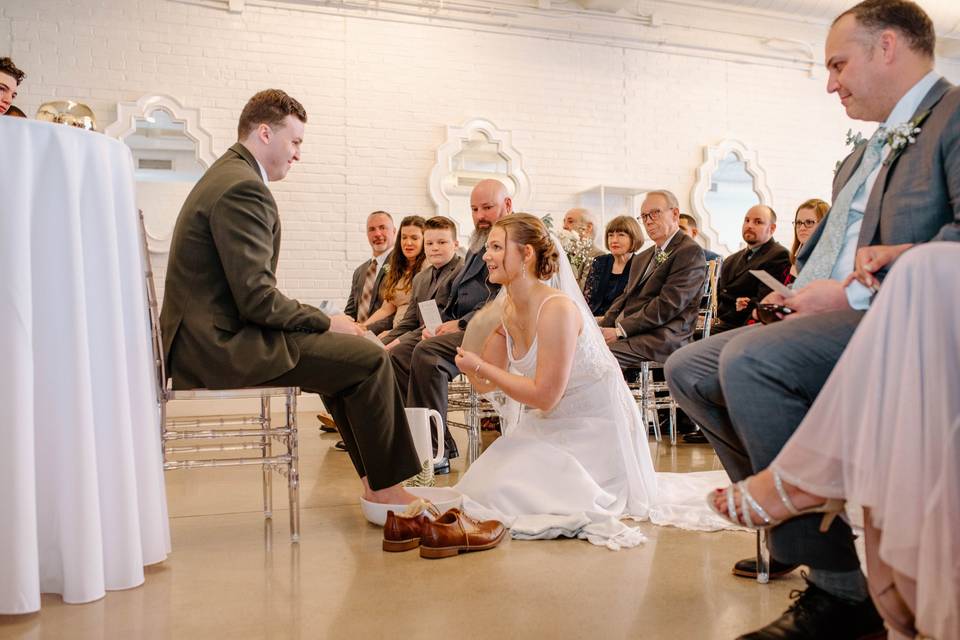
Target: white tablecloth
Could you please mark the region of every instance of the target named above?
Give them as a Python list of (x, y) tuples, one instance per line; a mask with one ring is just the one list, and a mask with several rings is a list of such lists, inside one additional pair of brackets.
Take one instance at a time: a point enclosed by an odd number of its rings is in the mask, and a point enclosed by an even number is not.
[(131, 154), (126, 146), (101, 134), (58, 125), (0, 116), (0, 437), (0, 614), (33, 612), (40, 608), (40, 592), (61, 594), (66, 602), (81, 603), (104, 597), (105, 590), (131, 588), (144, 582), (143, 566), (164, 560), (170, 548), (151, 351), (137, 226)]

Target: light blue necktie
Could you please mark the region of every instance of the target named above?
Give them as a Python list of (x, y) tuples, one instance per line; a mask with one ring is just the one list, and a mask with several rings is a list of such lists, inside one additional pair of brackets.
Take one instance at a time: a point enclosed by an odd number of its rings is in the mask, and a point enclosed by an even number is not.
[(844, 243), (850, 216), (850, 206), (858, 192), (866, 182), (869, 176), (877, 168), (882, 156), (882, 148), (886, 141), (886, 133), (884, 128), (880, 126), (868, 142), (860, 163), (857, 169), (838, 194), (824, 223), (824, 228), (816, 244), (793, 285), (793, 289), (800, 289), (815, 280), (829, 279), (832, 273)]

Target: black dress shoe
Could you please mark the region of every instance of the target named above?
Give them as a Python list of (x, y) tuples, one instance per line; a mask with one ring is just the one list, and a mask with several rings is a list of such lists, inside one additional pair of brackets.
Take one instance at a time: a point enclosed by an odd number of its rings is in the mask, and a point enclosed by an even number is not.
[[(736, 576), (754, 579), (757, 577), (757, 561), (755, 556), (743, 559), (735, 563), (732, 573)], [(799, 564), (792, 564), (782, 563), (773, 558), (770, 558), (769, 577), (773, 579), (782, 577), (790, 573), (799, 567)]]
[(441, 461), (434, 466), (434, 475), (445, 475), (450, 473), (450, 462), (448, 457), (443, 457)]
[(347, 451), (344, 441), (340, 440), (334, 444), (334, 448), (337, 450), (345, 452)]
[(708, 440), (702, 431), (699, 430), (681, 435), (681, 439), (683, 443), (690, 444), (708, 444)]
[(792, 591), (793, 603), (782, 616), (762, 629), (740, 636), (737, 640), (861, 640), (886, 638), (886, 631), (883, 621), (869, 598), (859, 603), (852, 603), (827, 593), (808, 581), (806, 591)]
[(336, 425), (331, 416), (324, 414), (317, 414), (317, 418), (320, 423), (319, 431), (326, 433), (337, 433), (338, 431)]

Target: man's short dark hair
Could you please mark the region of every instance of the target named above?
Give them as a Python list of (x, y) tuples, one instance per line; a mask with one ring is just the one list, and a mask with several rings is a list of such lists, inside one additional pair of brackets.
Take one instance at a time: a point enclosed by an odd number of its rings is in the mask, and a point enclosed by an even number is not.
[(887, 29), (897, 30), (904, 35), (913, 50), (930, 58), (934, 57), (936, 38), (933, 22), (925, 11), (917, 4), (909, 0), (864, 0), (841, 14), (834, 21), (833, 25), (846, 15), (853, 15), (859, 24), (874, 33)]
[(304, 107), (296, 100), (280, 89), (267, 89), (256, 94), (248, 100), (241, 113), (238, 124), (238, 139), (242, 140), (248, 136), (250, 132), (260, 124), (266, 124), (272, 127), (281, 127), (288, 115), (293, 115), (303, 123), (307, 123), (307, 117)]
[(20, 109), (14, 105), (11, 105), (8, 109), (4, 115), (9, 116), (15, 117), (26, 118), (26, 114)]
[(443, 216), (435, 216), (426, 220), (425, 226), (425, 230), (449, 230), (452, 232), (454, 239), (457, 235), (457, 227), (455, 222), (450, 218)]
[(23, 71), (16, 67), (10, 57), (2, 57), (0, 60), (0, 72), (11, 76), (15, 79), (18, 85), (22, 83), (26, 75)]
[(684, 213), (680, 213), (679, 219), (686, 222), (689, 228), (698, 229), (698, 224), (696, 219), (692, 215)]

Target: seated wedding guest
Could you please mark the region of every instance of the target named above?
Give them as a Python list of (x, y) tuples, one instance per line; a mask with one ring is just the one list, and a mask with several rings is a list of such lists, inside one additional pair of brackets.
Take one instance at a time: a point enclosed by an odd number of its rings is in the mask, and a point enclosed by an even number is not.
[[(380, 295), (381, 286), (386, 272), (385, 266), (390, 255), (395, 238), (396, 232), (392, 216), (385, 211), (375, 211), (368, 215), (366, 225), (366, 236), (372, 251), (372, 258), (362, 263), (354, 270), (350, 292), (344, 313), (360, 323), (364, 323), (368, 318), (381, 304)], [(392, 317), (368, 327), (375, 332), (391, 327)]]
[(419, 273), (424, 264), (425, 259), (423, 239), (425, 219), (415, 215), (403, 218), (395, 244), (384, 270), (385, 274), (380, 288), (379, 297), (382, 301), (378, 309), (361, 324), (364, 328), (377, 327), (377, 323), (385, 319), (392, 319), (390, 327), (379, 332), (379, 337), (383, 337), (393, 327), (397, 325), (405, 313), (410, 300), (413, 277)]
[[(790, 253), (790, 263), (787, 274), (783, 277), (771, 273), (779, 280), (788, 285), (794, 281), (797, 275), (796, 256), (802, 246), (812, 235), (817, 225), (829, 209), (829, 204), (822, 200), (814, 198), (806, 201), (799, 206), (795, 215), (794, 227), (795, 237)], [(761, 300), (773, 291), (762, 283), (758, 290), (757, 297)], [(757, 313), (755, 306), (751, 313), (750, 322), (758, 321)]]
[(27, 118), (26, 114), (20, 109), (14, 105), (11, 105), (7, 111), (4, 115), (14, 117)]
[[(801, 248), (809, 239), (813, 235), (814, 231), (829, 209), (829, 204), (823, 200), (814, 198), (806, 201), (799, 206), (796, 212), (794, 223), (795, 238), (790, 251), (790, 260), (793, 266), (796, 262), (796, 256)], [(793, 273), (795, 278), (796, 272), (794, 268)]]
[(438, 309), (444, 309), (449, 296), (451, 283), (463, 263), (463, 259), (455, 253), (459, 246), (456, 223), (448, 217), (436, 216), (425, 221), (423, 236), (424, 250), (428, 267), (415, 275), (413, 279), (410, 301), (403, 316), (382, 339), (388, 350), (396, 347), (401, 340), (411, 340), (415, 343), (420, 340), (424, 326), (419, 303), (435, 299)]
[[(883, 124), (870, 139), (860, 144), (842, 162), (834, 177), (832, 206), (797, 256), (799, 275), (790, 298), (771, 293), (763, 302), (790, 308), (789, 319), (775, 321), (784, 314), (770, 313), (771, 324), (747, 326), (710, 337), (678, 350), (666, 363), (666, 375), (672, 397), (701, 426), (733, 482), (766, 469), (796, 430), (821, 390), (874, 296), (871, 284), (847, 281), (849, 274), (860, 270), (865, 252), (879, 281), (902, 247), (930, 241), (960, 217), (960, 154), (943, 151), (960, 148), (960, 90), (934, 72), (935, 31), (930, 17), (911, 0), (864, 0), (839, 16), (832, 24), (825, 43), (828, 93), (837, 93), (848, 117)], [(797, 517), (770, 531), (771, 574), (788, 572), (800, 564), (809, 566), (808, 587), (778, 619), (743, 638), (859, 638), (883, 634), (883, 626), (869, 597), (849, 525), (837, 518), (823, 534), (814, 519)], [(737, 562), (737, 575), (756, 574), (755, 560)], [(897, 132), (922, 120), (922, 132), (908, 140)], [(861, 392), (874, 391), (861, 384)]]
[(608, 222), (605, 233), (605, 244), (610, 253), (595, 258), (585, 284), (585, 297), (594, 317), (602, 317), (626, 286), (629, 273), (630, 264), (634, 254), (643, 245), (643, 233), (638, 222), (632, 216), (619, 216)]
[(8, 57), (2, 57), (0, 60), (0, 115), (5, 114), (11, 108), (12, 102), (18, 95), (18, 87), (23, 81), (26, 74), (14, 65), (13, 61)]
[(593, 260), (605, 253), (599, 247), (595, 246), (595, 235), (596, 229), (593, 214), (586, 208), (572, 208), (566, 212), (563, 220), (562, 229), (577, 233), (586, 246), (571, 253), (568, 250), (568, 256), (578, 281), (583, 288)]
[(773, 238), (776, 227), (776, 215), (772, 208), (765, 205), (756, 205), (747, 210), (742, 227), (742, 235), (747, 247), (727, 257), (724, 262), (717, 285), (717, 320), (712, 329), (713, 333), (725, 331), (745, 325), (760, 299), (769, 292), (750, 271), (757, 270), (764, 271), (783, 283), (789, 275), (790, 263), (788, 251)]
[[(679, 227), (682, 232), (696, 241), (699, 236), (699, 231), (698, 224), (695, 218), (691, 214), (680, 213)], [(709, 262), (721, 257), (717, 253), (703, 247), (703, 249), (706, 261)]]
[[(766, 469), (708, 498), (712, 508), (732, 521), (752, 527), (775, 527), (799, 515), (824, 512), (824, 525), (844, 508), (844, 501), (863, 507), (868, 587), (875, 606), (898, 637), (960, 638), (960, 577), (956, 555), (960, 540), (960, 394), (960, 367), (956, 366), (960, 345), (960, 285), (955, 268), (960, 262), (960, 243), (934, 242), (909, 250), (896, 261), (875, 300), (803, 421)], [(818, 597), (814, 589), (795, 605), (815, 607)]]
[(307, 115), (301, 104), (281, 90), (271, 89), (256, 93), (243, 108), (238, 122), (238, 141), (208, 169), (190, 192), (180, 212), (172, 237), (161, 318), (164, 353), (175, 389), (297, 386), (320, 395), (338, 426), (363, 487), (363, 498), (377, 503), (407, 503), (415, 500), (399, 483), (419, 472), (420, 467), (390, 362), (384, 350), (363, 337), (358, 325), (346, 315), (328, 316), (316, 308), (287, 297), (277, 288), (276, 271), (280, 246), (281, 223), (278, 206), (266, 182), (282, 180), (300, 155)]
[(604, 338), (623, 369), (636, 368), (644, 361), (663, 362), (673, 352), (692, 339), (706, 275), (706, 263), (702, 250), (694, 240), (679, 231), (679, 209), (676, 196), (668, 190), (649, 191), (642, 204), (640, 217), (647, 234), (655, 245), (633, 257), (625, 290), (613, 303), (600, 321)]
[(449, 459), (458, 457), (458, 448), (446, 424), (448, 383), (460, 373), (455, 363), (456, 349), (461, 345), (466, 324), (475, 312), (498, 293), (500, 287), (487, 282), (488, 271), (483, 259), (486, 241), (494, 222), (512, 212), (512, 202), (503, 183), (494, 179), (487, 179), (479, 182), (471, 191), (470, 204), (474, 227), (464, 264), (452, 281), (448, 301), (440, 313), (444, 321), (433, 334), (424, 327), (420, 341), (403, 341), (390, 351), (397, 380), (401, 389), (406, 389), (406, 406), (413, 408), (428, 408), (437, 410), (444, 419), (447, 459), (436, 466), (436, 473), (449, 473)]

